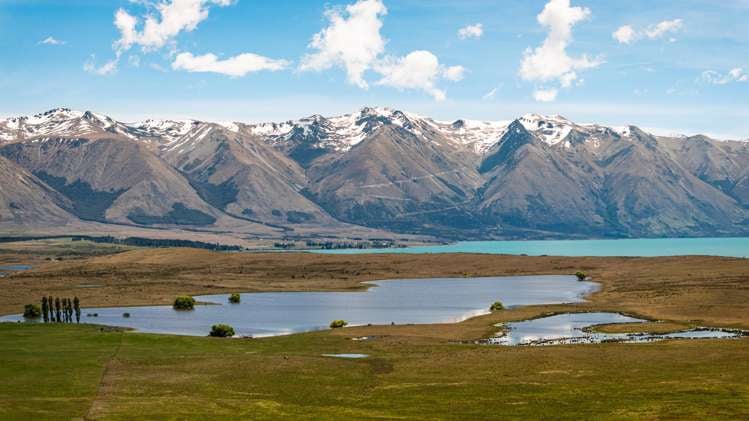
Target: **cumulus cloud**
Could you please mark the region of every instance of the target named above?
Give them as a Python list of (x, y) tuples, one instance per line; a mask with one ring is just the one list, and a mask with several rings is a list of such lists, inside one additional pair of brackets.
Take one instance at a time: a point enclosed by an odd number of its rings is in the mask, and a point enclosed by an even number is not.
[(637, 34), (632, 26), (628, 25), (623, 25), (617, 29), (613, 34), (612, 32), (612, 37), (620, 43), (625, 44), (629, 44), (635, 40)]
[(208, 54), (196, 56), (188, 52), (177, 54), (171, 69), (178, 70), (182, 70), (190, 72), (206, 72), (223, 74), (234, 77), (241, 77), (251, 73), (265, 70), (272, 71), (284, 70), (290, 64), (285, 60), (277, 60), (250, 53), (245, 53), (222, 60), (213, 54)]
[(388, 58), (377, 64), (376, 71), (383, 76), (376, 84), (390, 86), (399, 89), (419, 89), (429, 94), (437, 101), (445, 101), (446, 95), (444, 91), (436, 87), (436, 82), (441, 78), (453, 81), (461, 80), (465, 69), (461, 66), (452, 66), (446, 68), (440, 64), (438, 58), (429, 51), (419, 50), (410, 53), (403, 58)]
[(551, 88), (549, 89), (536, 89), (533, 93), (533, 97), (536, 101), (543, 102), (552, 102), (556, 100), (559, 91), (555, 88)]
[(701, 81), (709, 84), (718, 85), (724, 85), (735, 82), (749, 82), (749, 74), (743, 68), (734, 68), (726, 73), (722, 73), (712, 70), (704, 71), (700, 77)]
[[(130, 0), (145, 5), (149, 11), (144, 16), (138, 17), (121, 8), (116, 11), (114, 18), (114, 25), (119, 33), (119, 37), (113, 44), (115, 58), (100, 67), (96, 67), (93, 57), (83, 66), (86, 71), (93, 74), (106, 75), (114, 73), (123, 54), (135, 47), (140, 47), (143, 53), (150, 53), (166, 47), (170, 47), (170, 56), (176, 57), (171, 66), (173, 70), (182, 70), (190, 72), (212, 72), (237, 77), (262, 70), (280, 70), (288, 66), (288, 61), (272, 59), (251, 53), (245, 53), (222, 60), (213, 54), (195, 55), (189, 52), (178, 53), (175, 40), (181, 33), (194, 31), (202, 21), (208, 18), (210, 7), (225, 7), (233, 4), (236, 0)], [(132, 55), (127, 59), (133, 67), (140, 67), (140, 56)], [(160, 71), (165, 71), (164, 67), (152, 63), (148, 66)]]
[[(642, 39), (647, 39), (654, 40), (664, 38), (668, 35), (671, 35), (682, 30), (684, 26), (682, 19), (675, 19), (671, 20), (665, 20), (658, 23), (639, 30), (630, 25), (624, 25), (618, 28), (612, 35), (615, 40), (622, 44), (629, 44)], [(676, 39), (669, 36), (670, 42)]]
[(84, 63), (83, 70), (90, 74), (101, 76), (106, 76), (114, 74), (117, 70), (118, 59), (113, 59), (107, 62), (100, 66), (96, 66), (96, 60), (95, 55), (92, 54), (86, 62)]
[(457, 34), (459, 39), (463, 40), (471, 38), (478, 39), (482, 37), (483, 33), (483, 24), (477, 23), (478, 24), (468, 25), (459, 29)]
[[(582, 7), (571, 7), (570, 0), (550, 0), (545, 6), (543, 10), (537, 17), (539, 23), (548, 29), (548, 35), (541, 45), (535, 48), (529, 48), (524, 51), (519, 74), (523, 80), (547, 83), (556, 81), (563, 87), (570, 87), (578, 78), (578, 71), (595, 68), (604, 62), (601, 58), (590, 58), (586, 55), (575, 57), (570, 56), (567, 52), (567, 48), (572, 40), (572, 29), (577, 23), (587, 20), (590, 16), (590, 9)], [(551, 88), (540, 88), (534, 94), (534, 98), (539, 101), (553, 101), (556, 97), (559, 90)]]
[(152, 15), (145, 16), (141, 31), (137, 29), (139, 19), (131, 15), (122, 8), (116, 12), (114, 23), (120, 33), (120, 39), (115, 42), (115, 47), (120, 51), (125, 51), (136, 45), (141, 46), (144, 51), (153, 51), (161, 48), (183, 31), (188, 32), (195, 30), (200, 22), (206, 19), (209, 14), (209, 8), (214, 5), (222, 7), (232, 4), (232, 0), (173, 0), (166, 2), (160, 2), (153, 5), (158, 12), (158, 16)]
[(38, 42), (38, 44), (43, 45), (64, 45), (68, 42), (61, 40), (57, 39), (51, 36), (48, 37)]
[(388, 11), (381, 0), (359, 0), (342, 8), (329, 9), (325, 14), (329, 25), (313, 36), (308, 48), (316, 51), (303, 56), (299, 68), (303, 71), (320, 71), (336, 67), (345, 69), (348, 82), (363, 89), (369, 89), (369, 84), (365, 77), (369, 70), (380, 75), (376, 85), (393, 87), (400, 90), (414, 89), (424, 91), (438, 101), (445, 100), (446, 93), (435, 85), (441, 80), (457, 82), (464, 78), (466, 70), (463, 66), (443, 66), (432, 52), (421, 50), (414, 51), (402, 57), (385, 55), (386, 40), (379, 34)]
[(341, 66), (345, 68), (349, 82), (366, 90), (368, 85), (364, 78), (365, 72), (370, 69), (377, 58), (384, 53), (386, 42), (380, 34), (380, 30), (383, 24), (382, 19), (388, 12), (381, 0), (360, 0), (345, 7), (345, 11), (340, 9), (330, 9), (325, 13), (330, 24), (314, 36), (308, 47), (318, 52), (305, 55), (302, 60), (299, 70), (311, 70), (318, 71), (328, 69), (335, 66)]

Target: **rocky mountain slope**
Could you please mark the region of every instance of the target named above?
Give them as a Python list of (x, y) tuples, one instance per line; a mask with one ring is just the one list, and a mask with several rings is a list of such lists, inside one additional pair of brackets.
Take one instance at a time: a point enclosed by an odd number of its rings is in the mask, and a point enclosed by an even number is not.
[[(364, 108), (352, 114), (329, 118), (318, 115), (280, 123), (215, 123), (196, 120), (150, 120), (128, 124), (97, 113), (58, 109), (33, 116), (0, 119), (0, 216), (0, 227), (79, 220), (167, 229), (179, 227), (196, 230), (263, 231), (264, 235), (284, 237), (295, 231), (309, 237), (330, 227), (349, 231), (355, 225), (406, 233), (428, 234), (451, 238), (621, 237), (744, 235), (749, 232), (749, 142), (714, 140), (704, 136), (680, 138), (657, 137), (632, 126), (621, 128), (575, 123), (560, 116), (525, 115), (513, 121), (486, 122), (465, 120), (445, 122), (386, 108)], [(11, 203), (26, 210), (12, 209)]]

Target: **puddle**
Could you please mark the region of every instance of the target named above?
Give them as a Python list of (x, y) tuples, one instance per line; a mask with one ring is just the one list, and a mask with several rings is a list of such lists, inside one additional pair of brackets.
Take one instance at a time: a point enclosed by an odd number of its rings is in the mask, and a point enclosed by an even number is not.
[(322, 354), (322, 356), (329, 357), (337, 358), (354, 359), (360, 359), (370, 357), (368, 356), (370, 355), (366, 354), (346, 353), (348, 354)]
[(9, 275), (12, 274), (8, 272), (15, 272), (28, 270), (32, 268), (31, 266), (27, 265), (13, 264), (15, 265), (0, 265), (0, 277), (4, 277)]
[(32, 267), (28, 265), (24, 265), (19, 264), (15, 265), (0, 265), (0, 271), (19, 271), (30, 270)]
[(568, 313), (524, 321), (504, 323), (505, 331), (502, 335), (488, 339), (486, 343), (494, 345), (517, 346), (534, 346), (614, 342), (632, 343), (657, 341), (668, 339), (736, 338), (743, 335), (743, 331), (706, 328), (700, 328), (665, 334), (643, 333), (605, 333), (588, 331), (590, 327), (603, 324), (640, 323), (649, 321), (631, 317), (616, 313)]

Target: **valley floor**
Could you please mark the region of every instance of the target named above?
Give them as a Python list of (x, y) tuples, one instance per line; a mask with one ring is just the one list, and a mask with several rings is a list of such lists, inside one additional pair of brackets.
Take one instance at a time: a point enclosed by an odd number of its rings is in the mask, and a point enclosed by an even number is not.
[[(471, 344), (471, 340), (492, 335), (498, 322), (525, 319), (562, 311), (619, 311), (667, 322), (654, 325), (654, 331), (702, 325), (749, 329), (749, 260), (707, 257), (640, 258), (571, 258), (471, 255), (339, 255), (218, 253), (181, 249), (138, 249), (91, 257), (78, 256), (61, 262), (48, 262), (34, 254), (0, 253), (2, 262), (32, 262), (35, 269), (0, 279), (0, 314), (15, 313), (41, 295), (78, 295), (85, 306), (138, 305), (170, 302), (175, 295), (270, 290), (343, 290), (361, 288), (360, 281), (391, 278), (572, 273), (583, 269), (603, 286), (584, 304), (527, 307), (490, 314), (455, 324), (356, 327), (276, 338), (236, 340), (143, 334), (87, 325), (0, 324), (0, 419), (52, 419), (207, 418), (396, 419), (617, 418), (740, 419), (749, 417), (749, 338), (726, 340), (691, 340), (636, 344), (610, 344), (539, 347), (502, 347)], [(321, 356), (334, 353), (363, 353), (371, 357), (359, 360), (345, 360)], [(350, 341), (350, 337), (373, 336), (367, 341)]]

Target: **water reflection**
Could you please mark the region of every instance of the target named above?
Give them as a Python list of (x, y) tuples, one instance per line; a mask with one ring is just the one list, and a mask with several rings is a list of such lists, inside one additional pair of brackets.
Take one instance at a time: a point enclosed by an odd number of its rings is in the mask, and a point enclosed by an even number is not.
[[(198, 301), (215, 303), (220, 305), (196, 306), (194, 311), (176, 311), (167, 306), (83, 309), (83, 314), (97, 313), (99, 317), (83, 318), (86, 322), (135, 328), (143, 332), (206, 336), (213, 324), (224, 323), (231, 325), (239, 336), (268, 336), (327, 329), (331, 320), (344, 319), (350, 326), (372, 324), (418, 324), (458, 322), (470, 317), (486, 313), (492, 302), (499, 300), (509, 307), (523, 305), (571, 303), (584, 301), (583, 296), (597, 289), (597, 284), (590, 282), (578, 282), (574, 276), (521, 276), (515, 277), (455, 278), (377, 281), (370, 290), (358, 292), (290, 292), (241, 294), (241, 304), (227, 304), (228, 295), (216, 295), (195, 297)], [(0, 318), (0, 320), (23, 320), (20, 315)], [(122, 317), (124, 312), (131, 313), (129, 318)]]

